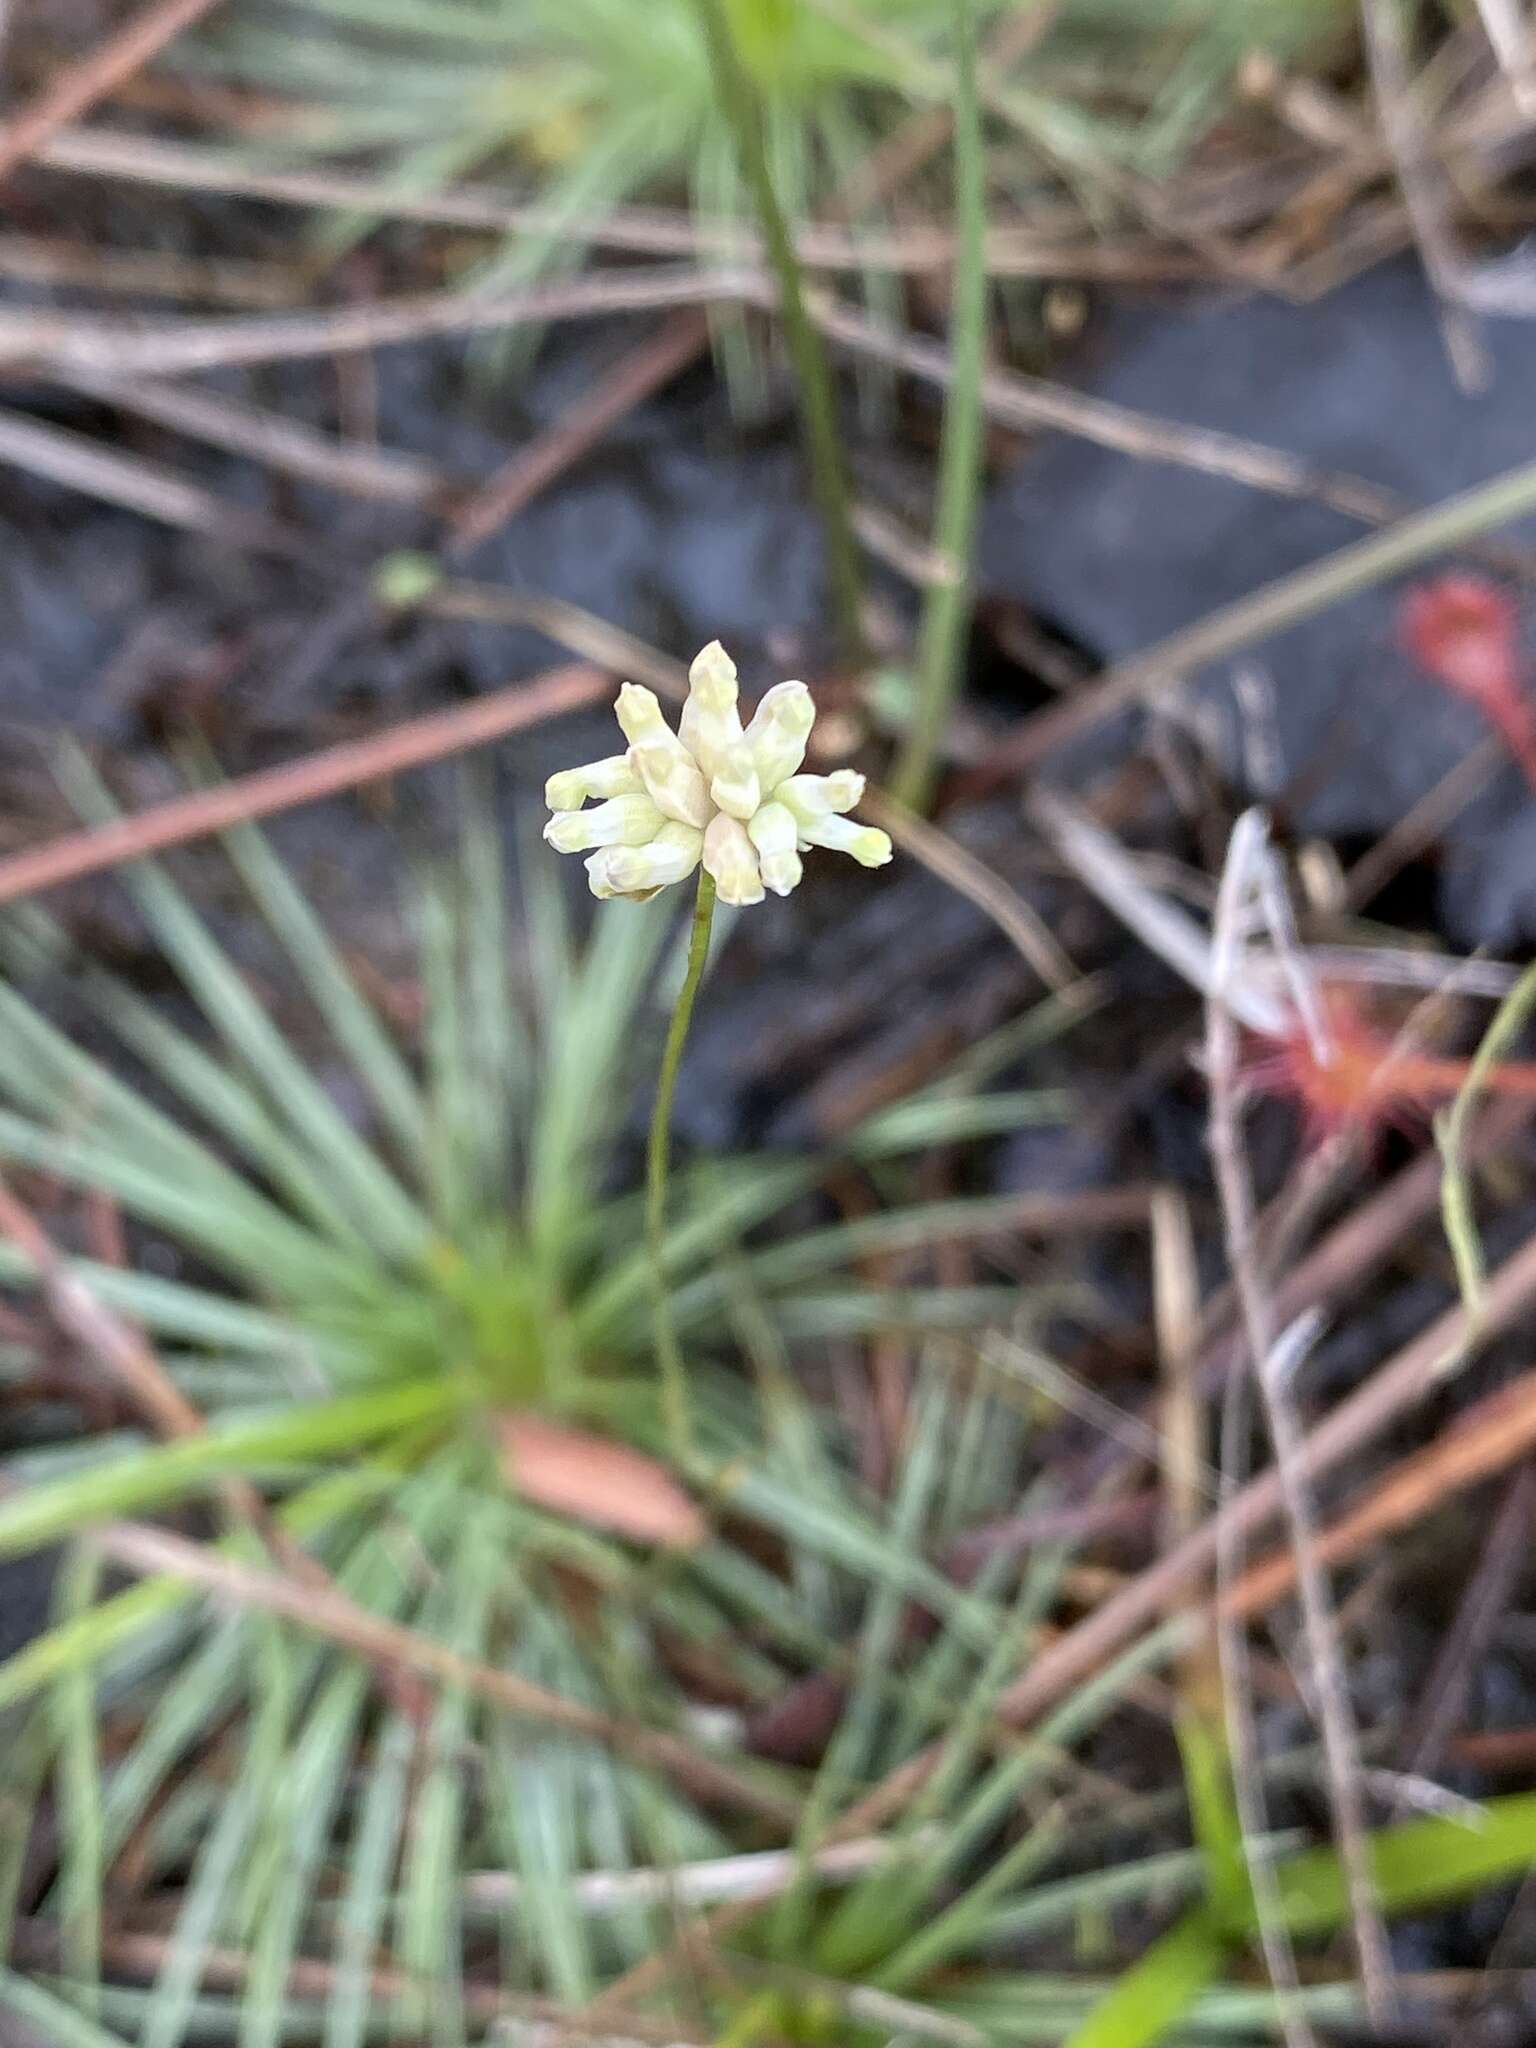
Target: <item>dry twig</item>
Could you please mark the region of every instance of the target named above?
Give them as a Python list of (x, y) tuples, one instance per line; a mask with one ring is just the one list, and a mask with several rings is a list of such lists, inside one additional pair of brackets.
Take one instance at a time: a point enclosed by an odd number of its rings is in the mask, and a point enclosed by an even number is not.
[(207, 12), (217, 0), (155, 0), (82, 58), (65, 69), (32, 104), (13, 117), (0, 134), (0, 182), (9, 176), (23, 161), (39, 152), (66, 124), (77, 119), (147, 63), (174, 38)]
[(796, 1824), (796, 1803), (671, 1733), (626, 1720), (454, 1651), (449, 1646), (368, 1612), (335, 1587), (304, 1584), (244, 1565), (185, 1538), (145, 1525), (116, 1523), (97, 1531), (94, 1540), (109, 1559), (142, 1576), (168, 1575), (202, 1587), (217, 1598), (277, 1615), (330, 1640), (366, 1659), (462, 1688), (515, 1715), (599, 1741), (637, 1762), (662, 1772), (702, 1799), (763, 1818), (780, 1827)]
[(608, 687), (607, 675), (585, 663), (555, 668), (460, 707), (402, 722), (370, 738), (341, 743), (289, 763), (167, 801), (148, 810), (68, 835), (0, 860), (0, 904), (259, 818), (270, 816), (477, 746), (595, 702)]

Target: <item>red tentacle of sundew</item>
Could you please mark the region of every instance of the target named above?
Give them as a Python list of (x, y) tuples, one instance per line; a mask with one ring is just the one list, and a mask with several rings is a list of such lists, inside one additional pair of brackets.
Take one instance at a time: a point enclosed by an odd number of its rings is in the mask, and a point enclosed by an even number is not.
[(1449, 573), (1411, 589), (1402, 604), (1399, 619), (1401, 644), (1426, 673), (1477, 707), (1502, 738), (1532, 786), (1536, 790), (1536, 710), (1522, 688), (1518, 614), (1512, 600), (1489, 580), (1465, 573)]
[[(1322, 992), (1322, 1031), (1317, 1042), (1299, 1018), (1287, 1033), (1259, 1040), (1245, 1070), (1262, 1092), (1290, 1101), (1300, 1112), (1311, 1135), (1317, 1139), (1350, 1125), (1379, 1129), (1416, 1121), (1456, 1095), (1468, 1079), (1470, 1060), (1422, 1053), (1399, 1045), (1370, 1026), (1351, 994), (1336, 988)], [(1484, 1083), (1491, 1092), (1536, 1099), (1536, 1063), (1502, 1062), (1489, 1069)]]

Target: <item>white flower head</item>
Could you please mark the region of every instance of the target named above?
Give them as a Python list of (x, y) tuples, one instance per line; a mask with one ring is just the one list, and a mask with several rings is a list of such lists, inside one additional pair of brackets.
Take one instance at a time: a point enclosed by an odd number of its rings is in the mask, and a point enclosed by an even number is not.
[(800, 772), (816, 711), (808, 688), (796, 680), (777, 684), (766, 693), (745, 730), (740, 722), (736, 668), (718, 641), (710, 643), (693, 662), (678, 733), (670, 728), (652, 691), (630, 682), (622, 685), (615, 709), (628, 751), (549, 777), (545, 798), (553, 813), (543, 835), (560, 852), (592, 851), (586, 865), (593, 895), (643, 901), (704, 865), (727, 905), (761, 903), (766, 889), (786, 896), (802, 878), (801, 854), (815, 845), (843, 851), (867, 867), (881, 867), (893, 857), (890, 837), (847, 816), (864, 794), (864, 776), (846, 768), (825, 776)]

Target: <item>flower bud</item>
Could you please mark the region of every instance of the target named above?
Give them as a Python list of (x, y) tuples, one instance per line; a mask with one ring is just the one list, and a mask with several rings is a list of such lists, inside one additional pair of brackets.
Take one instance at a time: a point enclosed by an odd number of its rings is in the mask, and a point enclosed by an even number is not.
[(752, 905), (763, 900), (764, 891), (757, 856), (744, 824), (728, 814), (720, 813), (710, 823), (703, 838), (703, 864), (716, 881), (721, 901), (734, 906)]
[(762, 800), (762, 790), (752, 751), (743, 739), (726, 750), (719, 768), (710, 783), (709, 794), (716, 807), (744, 822), (752, 817)]
[(745, 732), (764, 791), (770, 792), (800, 768), (816, 713), (810, 692), (802, 682), (787, 681), (771, 687), (762, 698)]
[(641, 783), (626, 754), (619, 754), (579, 767), (557, 772), (548, 778), (545, 788), (545, 803), (553, 812), (578, 810), (584, 802), (640, 793)]
[(621, 729), (632, 745), (676, 743), (676, 737), (667, 725), (657, 696), (647, 687), (626, 681), (621, 685), (615, 705), (615, 714)]
[(632, 747), (628, 756), (648, 796), (671, 819), (702, 831), (713, 812), (703, 775), (682, 745), (668, 732), (672, 745), (647, 740)]
[(893, 855), (892, 842), (884, 831), (874, 827), (863, 826), (841, 815), (830, 814), (808, 823), (800, 822), (800, 837), (805, 843), (847, 853), (862, 865), (876, 869), (888, 863)]
[(798, 832), (795, 819), (786, 806), (770, 800), (758, 809), (747, 824), (747, 832), (758, 855), (762, 881), (767, 888), (782, 896), (788, 895), (801, 880), (802, 866), (797, 849)]
[(698, 866), (705, 836), (695, 828), (675, 821), (662, 821), (653, 838), (643, 845), (611, 846), (592, 856), (586, 865), (593, 894), (601, 898), (617, 895), (642, 898), (661, 888), (684, 879)]
[(689, 693), (678, 722), (682, 744), (691, 752), (709, 781), (725, 772), (731, 752), (740, 746), (744, 737), (737, 708), (738, 687), (735, 666), (717, 640), (704, 649), (689, 668)]
[(652, 840), (666, 819), (648, 796), (639, 794), (614, 798), (589, 810), (557, 812), (546, 824), (543, 836), (558, 852), (571, 853), (613, 846), (638, 847)]
[(788, 807), (803, 827), (821, 818), (851, 810), (863, 797), (866, 779), (856, 771), (844, 769), (826, 775), (802, 774), (789, 777), (773, 791), (775, 799)]

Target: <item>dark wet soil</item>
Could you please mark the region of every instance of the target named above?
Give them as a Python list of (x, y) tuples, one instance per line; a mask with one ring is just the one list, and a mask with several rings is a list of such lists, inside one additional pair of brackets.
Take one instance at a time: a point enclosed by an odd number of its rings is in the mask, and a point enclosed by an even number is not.
[[(1320, 472), (1351, 472), (1421, 507), (1536, 458), (1536, 322), (1485, 322), (1486, 387), (1472, 395), (1459, 390), (1447, 358), (1432, 297), (1413, 263), (1388, 264), (1311, 306), (1207, 294), (1175, 306), (1122, 303), (1104, 308), (1065, 374), (1090, 395), (1194, 428), (1213, 429), (1279, 448)], [(987, 586), (1019, 600), (1103, 660), (1124, 657), (1359, 537), (1366, 528), (1324, 504), (1282, 497), (1166, 462), (1136, 460), (1076, 438), (1050, 436), (991, 495), (980, 553)], [(1484, 733), (1476, 713), (1424, 679), (1397, 645), (1401, 579), (1333, 606), (1203, 679), (1202, 697), (1221, 711), (1214, 734), (1231, 774), (1252, 780), (1251, 750), (1239, 745), (1239, 713), (1229, 683), (1234, 666), (1256, 667), (1266, 683), (1279, 755), (1277, 785), (1254, 793), (1288, 800), (1297, 828), (1333, 839), (1374, 837), (1398, 820)], [(1436, 894), (1444, 929), (1458, 944), (1505, 946), (1536, 935), (1536, 803), (1512, 766), (1446, 835)], [(1507, 580), (1536, 610), (1536, 519), (1500, 532), (1504, 549), (1529, 549), (1527, 576)]]

